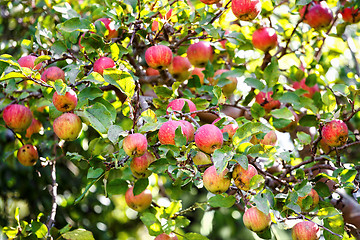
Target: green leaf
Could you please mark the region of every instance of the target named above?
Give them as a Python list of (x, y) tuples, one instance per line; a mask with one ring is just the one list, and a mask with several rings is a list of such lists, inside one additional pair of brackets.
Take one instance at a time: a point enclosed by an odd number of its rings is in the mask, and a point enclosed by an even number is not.
[(127, 132), (123, 130), (121, 126), (116, 125), (112, 125), (109, 127), (108, 134), (108, 139), (114, 144), (116, 144), (118, 141), (119, 136), (124, 136), (124, 138), (127, 134)]
[(286, 108), (276, 109), (271, 111), (271, 114), (272, 116), (277, 118), (288, 119), (292, 120), (294, 117), (293, 113), (287, 108), (285, 107)]
[(48, 232), (48, 230), (45, 224), (42, 223), (37, 221), (32, 221), (31, 224), (31, 230), (37, 237), (38, 238), (44, 238)]
[(86, 19), (85, 18), (80, 20), (79, 18), (72, 18), (68, 20), (59, 25), (59, 30), (67, 32), (72, 32), (76, 30), (83, 31), (89, 30), (91, 28), (90, 26), (91, 22)]
[(258, 175), (253, 176), (250, 181), (250, 189), (254, 189), (256, 190), (262, 188), (265, 183), (265, 181), (264, 177), (258, 174)]
[[(340, 214), (324, 219), (324, 227), (325, 227), (338, 234), (344, 236), (344, 220), (342, 215)], [(343, 238), (341, 238), (325, 230), (324, 229), (323, 234), (325, 239), (328, 240), (339, 240)]]
[(49, 85), (52, 85), (55, 89), (57, 93), (57, 94), (61, 95), (65, 95), (65, 94), (67, 90), (67, 86), (63, 81), (62, 79), (59, 79), (55, 80), (55, 82), (49, 82)]
[(11, 72), (7, 74), (0, 78), (0, 81), (3, 81), (16, 78), (26, 78), (26, 76), (21, 73), (17, 72)]
[(106, 190), (107, 192), (110, 196), (113, 195), (125, 194), (128, 188), (128, 184), (125, 180), (121, 179), (112, 179), (106, 186)]
[(194, 233), (189, 233), (185, 234), (185, 235), (184, 239), (189, 240), (210, 240), (206, 237), (201, 235), (202, 234)]
[(148, 178), (141, 178), (137, 180), (134, 185), (133, 192), (134, 196), (138, 195), (144, 191), (147, 187), (149, 184), (149, 182)]
[(42, 55), (38, 57), (37, 57), (34, 63), (34, 67), (35, 66), (40, 63), (44, 61), (52, 59), (51, 58), (51, 57), (47, 55)]
[(235, 145), (237, 145), (241, 143), (244, 140), (251, 136), (256, 134), (260, 132), (267, 133), (272, 130), (261, 122), (248, 122), (239, 127), (239, 128), (233, 138), (233, 141)]
[(234, 156), (234, 152), (229, 149), (216, 149), (213, 154), (213, 161), (216, 168), (216, 170), (218, 174), (222, 173), (225, 169), (228, 163), (232, 158)]
[(84, 229), (78, 229), (62, 234), (62, 237), (67, 240), (95, 240), (92, 233), (91, 232)]
[(99, 168), (93, 169), (95, 168), (89, 168), (87, 175), (87, 178), (90, 179), (95, 179), (101, 176), (101, 175), (104, 171), (103, 169)]
[(109, 128), (113, 123), (112, 117), (111, 114), (106, 108), (103, 104), (97, 102), (89, 108), (85, 109), (84, 114), (84, 115), (89, 121), (92, 127), (100, 133), (105, 134), (107, 133)]
[(236, 198), (232, 195), (228, 196), (219, 195), (219, 194), (210, 198), (209, 201), (208, 201), (211, 206), (216, 208), (219, 207), (223, 207), (228, 208), (232, 207), (235, 203), (236, 202)]
[(239, 163), (242, 168), (246, 170), (248, 169), (248, 159), (246, 155), (235, 154), (233, 158), (233, 159), (237, 161), (237, 163)]
[(255, 102), (252, 106), (250, 110), (251, 111), (251, 115), (255, 118), (253, 119), (259, 119), (261, 117), (265, 116), (266, 113), (264, 109), (259, 103)]
[(178, 126), (176, 130), (175, 131), (175, 139), (174, 137), (175, 144), (177, 147), (181, 147), (186, 145), (187, 141), (187, 139), (185, 135), (183, 134), (181, 126)]
[(317, 215), (320, 220), (331, 217), (335, 216), (340, 214), (340, 212), (336, 209), (333, 207), (325, 207), (327, 208), (323, 208), (319, 209), (318, 213)]
[(335, 109), (336, 105), (336, 101), (335, 97), (331, 91), (332, 90), (327, 89), (325, 93), (323, 94), (321, 98), (323, 103), (324, 103), (325, 106), (327, 106), (327, 110), (330, 112), (331, 112)]
[(155, 214), (148, 212), (144, 212), (140, 217), (141, 220), (148, 229), (149, 230), (149, 234), (154, 236), (158, 235), (162, 232), (161, 229), (161, 225), (159, 221), (156, 217)]
[(324, 198), (330, 196), (331, 194), (331, 193), (328, 186), (325, 183), (318, 181), (315, 186), (314, 188), (318, 194), (319, 196)]
[(135, 87), (135, 83), (133, 77), (127, 72), (112, 68), (109, 68), (104, 70), (103, 75), (105, 81), (117, 87), (124, 93), (129, 97), (132, 97), (134, 93)]
[(266, 82), (268, 87), (270, 88), (274, 86), (277, 82), (278, 79), (280, 75), (279, 66), (277, 61), (276, 58), (273, 58), (271, 63), (265, 68), (263, 76)]
[(306, 115), (304, 116), (300, 119), (299, 124), (306, 127), (310, 127), (317, 126), (318, 122), (317, 121), (317, 117), (314, 115)]
[(11, 239), (15, 239), (16, 235), (17, 237), (18, 229), (12, 227), (8, 227), (6, 226), (2, 228), (2, 232), (6, 234), (7, 237)]
[(170, 218), (174, 216), (174, 214), (180, 211), (182, 207), (182, 205), (181, 201), (175, 201), (171, 202), (169, 206), (165, 209), (165, 213), (163, 217), (168, 218)]
[(156, 86), (154, 89), (154, 91), (159, 98), (163, 98), (166, 99), (171, 98), (171, 97), (173, 93), (173, 91), (167, 87), (163, 86)]
[(192, 100), (195, 105), (196, 105), (196, 109), (199, 110), (203, 110), (207, 108), (209, 108), (207, 107), (211, 104), (208, 101), (208, 100), (201, 98), (196, 98)]
[(246, 78), (245, 81), (245, 83), (249, 86), (259, 90), (261, 90), (265, 88), (265, 85), (259, 80), (255, 78)]
[(254, 196), (253, 201), (256, 205), (257, 208), (262, 212), (267, 215), (268, 213), (269, 215), (270, 208), (270, 204), (268, 200), (264, 194), (263, 193), (259, 193)]
[(308, 134), (304, 132), (297, 132), (297, 136), (299, 140), (302, 144), (307, 145), (311, 143), (311, 136)]
[(99, 97), (103, 96), (103, 91), (96, 87), (87, 87), (83, 89), (78, 95), (79, 100), (82, 99), (86, 99), (93, 100)]
[(297, 0), (296, 3), (296, 5), (300, 5), (301, 6), (309, 4), (309, 3), (313, 1), (311, 0)]
[(340, 175), (340, 179), (342, 183), (353, 182), (355, 179), (358, 172), (357, 171), (357, 170), (344, 169), (341, 173)]
[(89, 183), (88, 184), (85, 189), (83, 193), (76, 199), (74, 203), (76, 204), (82, 200), (85, 196), (86, 194), (89, 190), (92, 185), (96, 182), (97, 182), (98, 179), (94, 179)]

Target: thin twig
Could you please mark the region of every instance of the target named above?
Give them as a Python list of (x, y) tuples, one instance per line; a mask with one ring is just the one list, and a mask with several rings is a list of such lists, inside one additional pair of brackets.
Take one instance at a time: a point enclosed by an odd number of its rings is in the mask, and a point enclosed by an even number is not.
[(56, 199), (57, 195), (57, 187), (58, 185), (56, 181), (56, 165), (55, 167), (56, 160), (53, 160), (50, 165), (51, 165), (51, 175), (52, 183), (51, 185), (50, 194), (52, 198), (52, 206), (50, 218), (46, 224), (49, 232), (55, 222), (55, 219), (57, 207)]

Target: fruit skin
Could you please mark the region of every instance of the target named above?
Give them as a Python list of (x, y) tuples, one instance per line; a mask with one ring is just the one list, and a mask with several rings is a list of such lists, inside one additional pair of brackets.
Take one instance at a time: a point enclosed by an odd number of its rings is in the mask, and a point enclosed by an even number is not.
[(152, 68), (158, 70), (162, 70), (168, 68), (172, 62), (173, 56), (171, 49), (169, 47), (162, 45), (156, 45), (148, 48), (145, 53), (145, 60), (148, 65)]
[[(310, 193), (303, 197), (298, 197), (297, 204), (301, 207), (302, 211), (312, 211), (317, 205), (319, 201), (319, 196), (315, 189), (311, 189)], [(302, 203), (302, 201), (308, 196), (310, 196), (313, 200), (313, 202), (311, 206), (307, 209), (303, 208)]]
[(193, 125), (189, 122), (185, 120), (178, 120), (184, 125), (187, 130), (185, 130), (186, 138), (187, 136), (187, 141), (189, 142), (194, 140), (195, 129)]
[[(169, 114), (170, 112), (168, 110), (170, 107), (172, 110), (181, 111), (184, 106), (185, 106), (185, 102), (187, 102), (189, 107), (190, 112), (193, 112), (197, 110), (195, 105), (191, 100), (183, 98), (179, 98), (181, 99), (175, 99), (173, 100), (168, 104), (166, 113)], [(194, 114), (191, 114), (191, 117), (195, 117), (196, 116), (195, 112)]]
[(356, 9), (353, 7), (346, 7), (348, 8), (344, 8), (341, 12), (342, 17), (344, 21), (352, 24), (357, 23), (360, 21), (360, 8)]
[(5, 124), (16, 132), (22, 132), (24, 131), (31, 125), (33, 117), (32, 113), (30, 109), (22, 105), (16, 104), (11, 104), (7, 106), (6, 106), (3, 112), (3, 117)]
[(199, 0), (203, 3), (209, 5), (214, 4), (220, 2), (220, 0)]
[(149, 76), (159, 76), (160, 74), (160, 72), (159, 71), (152, 68), (147, 68), (146, 71), (146, 75)]
[(199, 128), (195, 134), (195, 143), (198, 148), (202, 151), (206, 153), (211, 154), (217, 149), (221, 148), (223, 143), (223, 136), (221, 131), (219, 128), (212, 124), (205, 124)]
[(98, 72), (99, 74), (103, 75), (103, 71), (106, 69), (110, 68), (114, 68), (115, 67), (115, 63), (114, 62), (111, 58), (107, 57), (101, 57), (95, 61), (94, 64), (93, 68), (94, 72)]
[[(224, 95), (228, 97), (229, 96), (236, 90), (237, 86), (237, 79), (238, 78), (229, 76), (229, 77), (225, 78), (231, 81), (231, 82), (227, 84), (222, 87), (222, 92), (223, 90)], [(218, 69), (214, 74), (214, 78), (210, 78), (208, 79), (211, 85), (215, 86), (215, 84), (216, 86), (220, 78), (215, 79), (215, 77), (224, 73), (230, 71), (226, 69)]]
[(35, 134), (40, 132), (41, 128), (43, 128), (42, 123), (38, 120), (33, 118), (32, 121), (31, 125), (27, 128), (25, 137), (27, 138), (31, 138), (32, 134)]
[(260, 139), (260, 142), (261, 144), (275, 146), (277, 141), (277, 136), (275, 132), (276, 131), (271, 131), (267, 133), (261, 141)]
[(72, 113), (65, 113), (60, 116), (54, 120), (53, 125), (53, 129), (56, 135), (61, 139), (68, 141), (72, 141), (76, 139), (81, 131), (82, 127), (82, 123), (80, 118), (76, 115)]
[(322, 1), (318, 3), (313, 3), (307, 7), (307, 10), (306, 15), (305, 12), (306, 6), (303, 7), (300, 11), (300, 15), (302, 18), (304, 14), (305, 14), (304, 20), (305, 23), (309, 24), (312, 28), (316, 29), (320, 29), (329, 26), (331, 22), (333, 19), (333, 15), (330, 9), (327, 5), (325, 1)]
[(20, 58), (19, 58), (18, 62), (21, 67), (25, 67), (35, 70), (39, 70), (41, 68), (42, 64), (41, 63), (37, 64), (34, 68), (34, 64), (37, 57), (32, 55), (27, 55), (29, 56), (24, 56)]
[(64, 82), (65, 78), (65, 72), (61, 69), (59, 67), (53, 66), (44, 70), (44, 71), (41, 76), (41, 80), (45, 81), (43, 82), (54, 81), (58, 79), (62, 79)]
[(309, 221), (304, 221), (296, 224), (292, 229), (292, 239), (295, 240), (318, 240), (320, 237), (320, 230), (317, 224), (314, 223)]
[(250, 208), (245, 210), (245, 212), (243, 216), (243, 222), (246, 227), (250, 230), (256, 232), (262, 232), (266, 230), (270, 227), (271, 222), (271, 218), (270, 214), (267, 215), (259, 210), (257, 207), (252, 207)]
[(293, 88), (296, 89), (303, 89), (308, 91), (308, 93), (304, 93), (303, 96), (305, 97), (312, 98), (315, 93), (320, 91), (318, 86), (316, 83), (314, 86), (310, 87), (306, 85), (305, 81), (307, 80), (303, 79), (299, 82), (294, 82), (293, 84)]
[(214, 165), (206, 169), (203, 175), (203, 184), (206, 189), (210, 192), (215, 194), (219, 194), (223, 193), (229, 189), (231, 181), (226, 175), (229, 172), (227, 168), (221, 173), (219, 175), (216, 171), (216, 167)]
[(130, 168), (133, 174), (136, 178), (146, 178), (150, 176), (152, 172), (149, 170), (148, 169), (149, 165), (156, 160), (155, 156), (151, 153), (148, 151), (146, 151), (142, 156), (138, 157), (134, 157), (131, 161)]
[(326, 144), (331, 147), (338, 147), (343, 146), (346, 142), (348, 138), (348, 128), (346, 124), (346, 123), (341, 120), (333, 120), (329, 122), (325, 124), (325, 125), (322, 129), (322, 138), (325, 144)]
[(123, 148), (126, 154), (131, 157), (139, 157), (143, 155), (147, 150), (147, 141), (146, 137), (142, 134), (138, 133), (133, 133), (135, 134), (131, 134), (125, 137), (123, 141)]
[(192, 158), (194, 164), (198, 166), (199, 165), (203, 165), (212, 164), (212, 162), (209, 156), (201, 151), (197, 151), (196, 155)]
[(28, 144), (23, 146), (18, 150), (17, 155), (18, 160), (22, 165), (27, 166), (34, 166), (39, 158), (37, 149), (36, 148), (36, 147), (30, 144)]
[(178, 240), (178, 239), (176, 235), (177, 234), (172, 233), (168, 234), (170, 235), (163, 233), (159, 235), (153, 240)]
[(262, 92), (260, 92), (257, 94), (255, 99), (257, 103), (258, 103), (264, 108), (266, 112), (270, 112), (273, 108), (274, 109), (280, 108), (281, 102), (277, 100), (273, 100), (273, 98), (271, 97), (273, 93), (274, 92), (270, 91), (266, 93)]
[(240, 189), (246, 191), (250, 190), (250, 182), (252, 178), (253, 177), (258, 174), (257, 170), (256, 169), (253, 165), (248, 164), (248, 169), (246, 170), (243, 168), (238, 164), (236, 164), (232, 173), (232, 177), (234, 180), (235, 185)]
[(56, 109), (62, 112), (67, 112), (71, 111), (75, 109), (77, 105), (77, 96), (75, 92), (71, 89), (63, 95), (60, 95), (55, 91), (53, 95), (52, 101)]
[(182, 82), (188, 79), (190, 76), (192, 72), (191, 70), (192, 66), (187, 57), (175, 56), (172, 61), (169, 67), (168, 66), (168, 70), (177, 81), (181, 81)]
[(128, 206), (134, 210), (140, 212), (144, 211), (146, 209), (151, 205), (152, 201), (152, 197), (151, 192), (150, 190), (146, 189), (141, 193), (138, 195), (134, 196), (133, 191), (133, 187), (131, 187), (126, 191), (125, 196), (125, 200)]
[[(229, 136), (229, 138), (232, 138), (235, 134), (238, 128), (238, 125), (235, 120), (230, 117), (227, 117), (227, 119), (228, 119), (233, 123), (225, 125), (222, 129), (220, 129), (222, 133), (223, 133), (227, 132)], [(214, 124), (222, 119), (220, 118), (218, 118), (214, 120), (212, 124)]]
[(212, 61), (213, 57), (213, 50), (209, 42), (201, 41), (200, 42), (194, 43), (189, 46), (187, 50), (187, 57), (191, 64), (195, 66), (195, 67), (202, 68), (206, 66), (208, 62), (208, 61)]
[(190, 136), (188, 131), (188, 128), (182, 122), (173, 120), (166, 121), (168, 122), (163, 123), (159, 130), (158, 135), (159, 140), (161, 144), (168, 144), (175, 145), (175, 133), (176, 129), (180, 126), (183, 134), (185, 135), (188, 141)]
[(264, 52), (268, 52), (269, 51), (277, 46), (277, 36), (276, 32), (273, 28), (267, 27), (262, 28), (258, 29), (253, 33), (252, 38), (252, 42), (254, 47)]
[(116, 38), (118, 36), (118, 32), (115, 28), (115, 22), (110, 19), (112, 18), (99, 18), (101, 19), (97, 19), (95, 22), (99, 21), (103, 22), (105, 26), (108, 31), (108, 36), (107, 34), (106, 39), (110, 40), (112, 38)]
[(260, 13), (262, 8), (260, 0), (233, 0), (231, 6), (232, 11), (235, 16), (241, 20), (246, 21), (250, 21), (256, 18)]

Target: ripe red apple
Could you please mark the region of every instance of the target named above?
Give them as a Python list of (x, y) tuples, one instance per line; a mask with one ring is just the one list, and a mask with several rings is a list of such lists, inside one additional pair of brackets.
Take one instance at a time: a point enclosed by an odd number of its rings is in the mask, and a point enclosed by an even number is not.
[(65, 80), (65, 72), (61, 69), (59, 67), (53, 66), (44, 70), (44, 71), (41, 76), (41, 80), (45, 81), (43, 82), (54, 81), (60, 79)]
[(261, 144), (275, 146), (277, 141), (277, 136), (275, 132), (276, 131), (271, 131), (267, 133), (261, 141), (260, 139), (260, 142)]
[(23, 146), (18, 150), (17, 155), (18, 160), (22, 165), (27, 166), (34, 166), (39, 158), (37, 148), (34, 146), (30, 144), (28, 144)]
[(222, 172), (219, 175), (216, 171), (216, 167), (214, 165), (206, 169), (203, 175), (203, 184), (206, 189), (210, 192), (215, 194), (219, 194), (223, 193), (229, 189), (231, 181), (227, 176), (228, 171), (229, 172), (227, 168)]
[(281, 102), (277, 100), (273, 100), (273, 98), (271, 97), (273, 93), (274, 92), (270, 91), (266, 93), (262, 92), (260, 92), (257, 94), (255, 99), (257, 103), (258, 103), (264, 108), (266, 112), (270, 112), (273, 108), (274, 109), (280, 108)]
[(199, 0), (203, 3), (209, 5), (214, 4), (220, 2), (220, 0)]
[(182, 122), (173, 120), (166, 121), (168, 122), (163, 123), (159, 130), (158, 135), (159, 140), (161, 144), (168, 144), (175, 145), (175, 133), (176, 129), (180, 126), (183, 134), (186, 136), (188, 142), (189, 141), (190, 135), (188, 128)]
[(198, 148), (202, 151), (206, 153), (211, 154), (217, 149), (221, 148), (223, 143), (223, 136), (221, 131), (219, 128), (212, 124), (206, 124), (198, 128), (198, 129), (195, 134), (195, 143)]
[(262, 232), (266, 230), (270, 227), (271, 222), (271, 218), (270, 214), (266, 214), (262, 212), (256, 207), (252, 207), (247, 209), (246, 209), (244, 214), (243, 217), (243, 222), (246, 227), (250, 230), (254, 232)]
[(32, 55), (27, 55), (29, 56), (24, 56), (20, 58), (19, 58), (18, 62), (21, 67), (26, 67), (34, 70), (38, 70), (40, 69), (42, 64), (41, 63), (37, 64), (34, 68), (34, 64), (37, 57)]
[(277, 35), (275, 29), (268, 27), (265, 27), (258, 29), (253, 33), (252, 38), (252, 42), (254, 47), (264, 52), (267, 52), (276, 47), (278, 43), (277, 40)]
[(313, 222), (308, 221), (304, 221), (296, 224), (292, 229), (292, 239), (295, 240), (318, 240), (320, 237), (320, 230), (317, 224)]
[(200, 42), (194, 43), (189, 46), (187, 50), (187, 57), (190, 62), (190, 63), (196, 67), (202, 68), (206, 66), (208, 62), (208, 61), (212, 61), (213, 57), (213, 50), (209, 42), (201, 41)]
[(160, 74), (160, 72), (159, 71), (152, 68), (147, 68), (146, 71), (146, 75), (149, 76), (159, 76)]
[(74, 110), (77, 105), (77, 96), (75, 92), (71, 89), (63, 95), (60, 95), (55, 91), (53, 95), (52, 101), (56, 109), (62, 112), (68, 112)]
[[(310, 193), (303, 197), (298, 197), (297, 204), (301, 207), (302, 211), (311, 211), (316, 207), (319, 202), (319, 196), (315, 189), (311, 189)], [(313, 202), (309, 208), (305, 209), (302, 203), (302, 201), (308, 196), (310, 196), (312, 198)]]
[(170, 233), (169, 235), (164, 233), (163, 233), (159, 235), (153, 240), (178, 240), (178, 239), (175, 233)]
[(246, 21), (250, 21), (254, 19), (258, 16), (262, 9), (261, 2), (260, 0), (233, 0), (232, 3), (231, 8), (234, 15), (241, 20)]
[(160, 70), (168, 68), (172, 61), (173, 57), (171, 49), (169, 47), (162, 45), (156, 45), (148, 48), (145, 53), (145, 60), (149, 67), (153, 68), (157, 70)]
[[(304, 6), (300, 11), (300, 16), (303, 17), (305, 13), (304, 22), (308, 24), (313, 28), (318, 29), (329, 26), (333, 18), (333, 15), (331, 10), (327, 5), (326, 1), (322, 1), (318, 3), (314, 2), (313, 2), (308, 6)], [(307, 9), (306, 13), (305, 14), (306, 7)]]
[(192, 72), (192, 76), (197, 75), (199, 78), (201, 85), (204, 84), (204, 78), (205, 76), (203, 72), (201, 72), (205, 69), (203, 68), (194, 68)]
[(102, 18), (98, 19), (94, 22), (99, 21), (103, 22), (105, 26), (108, 31), (108, 33), (106, 37), (106, 39), (110, 40), (112, 38), (116, 38), (118, 36), (118, 32), (115, 28), (115, 22), (113, 21), (109, 18)]
[(134, 176), (138, 178), (146, 178), (150, 176), (152, 172), (149, 170), (148, 169), (149, 165), (156, 160), (155, 156), (151, 153), (148, 151), (146, 151), (142, 156), (138, 157), (134, 157), (131, 161), (130, 168)]
[[(222, 128), (220, 129), (222, 133), (228, 132), (229, 138), (232, 138), (235, 134), (238, 128), (238, 124), (237, 123), (234, 119), (230, 117), (226, 117), (227, 121), (231, 122), (231, 123), (226, 125)], [(218, 118), (214, 120), (212, 124), (214, 124), (220, 120), (222, 119), (220, 118)]]
[(190, 76), (192, 72), (191, 70), (192, 66), (187, 57), (175, 56), (172, 61), (169, 67), (168, 66), (168, 70), (177, 81), (181, 81), (182, 82), (188, 79)]
[(32, 135), (33, 134), (39, 133), (40, 131), (42, 127), (43, 129), (42, 123), (38, 120), (34, 118), (33, 117), (31, 125), (27, 128), (25, 137), (28, 138), (30, 138)]
[(197, 165), (203, 165), (212, 164), (212, 162), (209, 156), (201, 151), (197, 151), (196, 155), (192, 158), (194, 164)]
[(360, 8), (355, 9), (354, 7), (345, 7), (341, 12), (342, 17), (344, 21), (352, 24), (354, 23), (358, 23), (360, 20)]
[(326, 144), (331, 147), (338, 147), (343, 146), (346, 142), (348, 138), (348, 128), (346, 124), (346, 123), (341, 120), (333, 120), (329, 122), (325, 124), (325, 125), (322, 129), (322, 138), (325, 144)]
[[(237, 86), (237, 78), (235, 77), (230, 76), (226, 78), (232, 82), (225, 85), (222, 88), (222, 92), (223, 90), (224, 95), (228, 97), (229, 96), (236, 90)], [(222, 73), (230, 71), (226, 69), (218, 69), (214, 74), (214, 78), (210, 78), (208, 79), (210, 83), (210, 84), (214, 86), (218, 84), (219, 78)], [(218, 77), (216, 79), (216, 76), (220, 76)]]
[(111, 58), (107, 57), (101, 57), (95, 61), (93, 67), (94, 72), (98, 72), (99, 74), (103, 75), (103, 71), (106, 69), (110, 68), (114, 68), (115, 67), (115, 63), (114, 62)]
[(187, 136), (187, 141), (190, 142), (194, 140), (195, 129), (193, 125), (189, 122), (185, 120), (178, 120), (184, 125), (187, 130), (185, 130), (186, 138)]
[(281, 128), (277, 128), (275, 129), (281, 132), (290, 132), (294, 131), (294, 130), (298, 124), (299, 120), (299, 117), (297, 113), (291, 109), (289, 109), (292, 113), (293, 114), (293, 118), (292, 118), (290, 123), (286, 126)]
[(82, 123), (80, 118), (76, 115), (72, 113), (65, 113), (60, 116), (54, 120), (53, 125), (53, 129), (56, 135), (61, 139), (68, 141), (72, 141), (76, 139), (81, 131), (82, 127)]
[(30, 109), (22, 105), (16, 104), (11, 104), (7, 106), (6, 106), (3, 112), (3, 117), (5, 124), (16, 132), (20, 132), (24, 131), (31, 125), (33, 117), (32, 113)]
[[(170, 107), (172, 110), (181, 111), (185, 105), (185, 102), (187, 102), (189, 107), (190, 112), (192, 112), (196, 111), (196, 107), (194, 103), (191, 100), (183, 98), (179, 98), (181, 99), (175, 99), (170, 102), (167, 107), (167, 114), (171, 113), (168, 110)], [(191, 114), (191, 117), (195, 117), (196, 116), (195, 112), (194, 114)]]
[(299, 82), (297, 82), (297, 81), (293, 83), (293, 88), (296, 89), (303, 89), (307, 91), (309, 92), (302, 95), (305, 97), (312, 98), (315, 93), (320, 91), (318, 86), (316, 83), (314, 86), (310, 87), (306, 85), (305, 81), (307, 80), (303, 79)]
[(143, 134), (139, 133), (133, 133), (135, 134), (131, 134), (125, 137), (123, 141), (123, 148), (126, 154), (131, 157), (139, 157), (143, 155), (147, 150), (147, 140), (145, 136)]
[(258, 173), (255, 167), (254, 166), (249, 164), (247, 170), (246, 170), (240, 166), (242, 165), (236, 164), (232, 173), (232, 177), (234, 180), (235, 185), (240, 189), (246, 191), (250, 190), (250, 182), (253, 177), (258, 174)]
[(125, 196), (125, 200), (128, 206), (134, 210), (140, 212), (144, 211), (146, 209), (150, 206), (152, 202), (152, 198), (151, 191), (147, 189), (146, 188), (143, 192), (138, 195), (134, 195), (133, 192), (133, 187), (131, 187), (126, 191)]

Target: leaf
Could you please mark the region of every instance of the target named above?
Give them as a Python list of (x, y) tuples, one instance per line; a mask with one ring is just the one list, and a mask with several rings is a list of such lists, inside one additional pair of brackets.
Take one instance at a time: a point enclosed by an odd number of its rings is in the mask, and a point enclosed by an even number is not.
[(261, 122), (247, 122), (239, 128), (233, 138), (233, 141), (235, 145), (239, 144), (244, 140), (249, 137), (260, 132), (266, 133), (272, 130)]
[(335, 109), (336, 105), (336, 101), (335, 97), (331, 91), (330, 89), (327, 89), (325, 93), (323, 94), (321, 98), (323, 103), (324, 103), (325, 106), (327, 106), (327, 110), (330, 112), (331, 112)]
[(311, 0), (297, 0), (296, 3), (296, 5), (300, 5), (301, 6), (309, 4), (309, 3), (313, 1)]
[(169, 218), (170, 218), (174, 216), (174, 214), (180, 211), (182, 207), (182, 205), (181, 201), (175, 201), (171, 202), (169, 206), (165, 209), (165, 214), (163, 215), (167, 215), (162, 217)]
[(270, 204), (268, 200), (264, 195), (265, 194), (260, 193), (258, 195), (257, 193), (253, 199), (254, 204), (255, 203), (257, 208), (262, 212), (267, 215), (270, 211)]
[(51, 57), (47, 55), (42, 55), (38, 57), (37, 57), (34, 63), (34, 67), (35, 66), (44, 61), (52, 59), (51, 58)]
[(322, 208), (318, 211), (317, 215), (320, 220), (331, 217), (335, 216), (340, 214), (340, 212), (336, 209), (333, 207), (325, 207), (327, 208)]
[(280, 75), (279, 66), (277, 61), (276, 58), (272, 58), (272, 60), (270, 64), (265, 68), (263, 76), (266, 82), (268, 87), (270, 88), (274, 86), (277, 82), (278, 79)]
[(64, 80), (59, 79), (55, 80), (55, 82), (52, 81), (48, 83), (54, 87), (57, 93), (57, 94), (61, 95), (65, 95), (65, 94), (67, 90), (67, 85), (62, 81)]
[(235, 154), (233, 158), (233, 159), (237, 161), (243, 169), (247, 170), (248, 168), (248, 159), (246, 155)]
[(2, 228), (2, 232), (6, 234), (7, 237), (11, 239), (15, 239), (16, 235), (17, 237), (18, 229), (12, 227), (8, 227), (6, 226)]
[(92, 185), (96, 182), (97, 182), (98, 179), (94, 179), (89, 183), (88, 184), (85, 189), (83, 193), (76, 199), (74, 203), (76, 204), (82, 200), (85, 196), (86, 194), (89, 190)]
[(341, 173), (340, 175), (340, 179), (342, 183), (353, 182), (355, 179), (358, 172), (357, 170), (344, 169)]
[(328, 186), (325, 183), (318, 181), (315, 186), (314, 188), (318, 194), (319, 196), (324, 198), (330, 196), (331, 194), (331, 193)]
[(258, 174), (258, 175), (253, 176), (250, 181), (250, 189), (254, 189), (256, 190), (262, 188), (262, 187), (265, 183), (265, 181), (264, 177)]
[(184, 135), (182, 131), (182, 127), (180, 126), (179, 125), (175, 131), (175, 139), (174, 137), (175, 144), (177, 147), (181, 147), (186, 145), (187, 141), (187, 139), (185, 135)]
[(59, 30), (67, 32), (72, 32), (76, 30), (83, 31), (89, 30), (91, 28), (90, 26), (91, 22), (84, 18), (85, 19), (81, 19), (76, 17), (77, 18), (72, 18), (66, 21), (59, 25)]
[(99, 97), (103, 96), (103, 91), (96, 87), (86, 87), (78, 94), (78, 98), (81, 99), (86, 99), (93, 100)]
[[(324, 219), (324, 227), (328, 228), (335, 233), (336, 233), (343, 236), (344, 234), (344, 220), (342, 215), (340, 214)], [(325, 230), (324, 229), (323, 234), (325, 239), (328, 240), (338, 240), (343, 239), (331, 233)]]
[(113, 195), (125, 194), (128, 188), (128, 184), (125, 180), (121, 179), (115, 179), (111, 181), (106, 185), (106, 190), (107, 192), (110, 196)]
[(201, 235), (202, 234), (194, 233), (189, 233), (185, 234), (185, 235), (184, 239), (189, 240), (210, 240), (206, 237)]
[(89, 108), (85, 109), (84, 114), (84, 115), (89, 121), (92, 127), (100, 133), (105, 134), (107, 133), (109, 128), (113, 123), (112, 117), (111, 114), (106, 108), (103, 104), (97, 102), (92, 106)]
[(134, 196), (138, 195), (144, 191), (147, 187), (149, 183), (149, 182), (148, 178), (141, 178), (137, 180), (134, 185), (133, 192)]
[(31, 230), (37, 237), (38, 238), (44, 238), (48, 232), (48, 230), (45, 224), (42, 223), (37, 221), (32, 221), (31, 224)]
[(167, 87), (163, 86), (156, 86), (154, 89), (155, 94), (160, 98), (162, 98), (166, 99), (171, 98), (171, 97), (173, 93), (173, 91)]
[(297, 136), (299, 140), (302, 144), (307, 145), (311, 143), (311, 136), (308, 134), (304, 132), (297, 132)]
[(246, 78), (244, 82), (249, 86), (259, 90), (261, 90), (265, 88), (265, 85), (259, 80), (255, 78)]
[(134, 93), (135, 88), (135, 84), (134, 80), (131, 75), (127, 72), (121, 71), (117, 69), (111, 68), (109, 68), (104, 70), (103, 74), (104, 80), (110, 84), (115, 86), (117, 87), (124, 93), (129, 97), (132, 97)]
[(84, 229), (78, 229), (62, 234), (62, 237), (67, 240), (95, 240), (92, 233), (91, 232)]
[(228, 208), (232, 207), (235, 203), (236, 202), (236, 198), (232, 195), (228, 196), (218, 195), (216, 195), (212, 197), (208, 201), (211, 206), (216, 208), (217, 207), (223, 207)]
[(273, 110), (270, 112), (273, 117), (278, 118), (287, 119), (291, 120), (294, 119), (294, 115), (293, 114), (289, 109), (285, 107), (286, 108), (277, 109)]
[(317, 126), (317, 117), (314, 115), (306, 115), (304, 116), (300, 119), (299, 124), (306, 127), (310, 127)]
[(116, 125), (112, 125), (109, 127), (108, 134), (108, 139), (114, 144), (116, 144), (118, 141), (119, 136), (124, 136), (124, 138), (127, 134), (127, 132), (123, 130), (121, 126)]
[(266, 113), (265, 110), (259, 103), (255, 102), (251, 107), (250, 112), (251, 110), (251, 114), (254, 118), (255, 119), (259, 119), (261, 117), (265, 116)]
[(154, 236), (158, 235), (162, 232), (161, 229), (161, 225), (159, 221), (156, 217), (155, 214), (148, 212), (144, 212), (140, 217), (141, 220), (148, 229), (149, 230), (149, 234)]
[(104, 171), (103, 169), (99, 168), (93, 169), (95, 168), (89, 168), (87, 175), (87, 178), (90, 179), (94, 179), (100, 177), (101, 175)]
[(234, 153), (230, 148), (227, 152), (225, 149), (216, 149), (213, 154), (213, 161), (216, 168), (216, 170), (218, 174), (222, 173), (225, 169), (228, 163), (232, 158), (234, 154)]
[(26, 78), (26, 76), (21, 73), (17, 72), (11, 72), (5, 75), (1, 78), (0, 77), (0, 81), (3, 81), (16, 78)]

